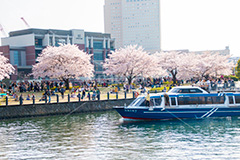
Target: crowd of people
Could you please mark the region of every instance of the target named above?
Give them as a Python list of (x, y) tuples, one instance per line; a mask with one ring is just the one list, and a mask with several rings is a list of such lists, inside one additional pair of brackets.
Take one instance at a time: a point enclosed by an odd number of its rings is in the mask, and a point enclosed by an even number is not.
[[(100, 92), (99, 87), (106, 87), (111, 86), (113, 82), (115, 84), (113, 88), (110, 93), (114, 93), (118, 92), (122, 89), (127, 92), (132, 92), (132, 90), (138, 88), (143, 94), (147, 90), (146, 87), (151, 88), (164, 86), (163, 91), (167, 91), (166, 86), (171, 89), (175, 85), (182, 85), (185, 81), (177, 81), (177, 84), (173, 84), (171, 77), (165, 77), (161, 78), (157, 78), (137, 79), (134, 83), (130, 85), (123, 82), (125, 81), (112, 82), (108, 80), (104, 80), (100, 82), (96, 80), (93, 80), (73, 82), (69, 84), (70, 90), (69, 94), (71, 98), (76, 98), (92, 100), (100, 99)], [(0, 82), (0, 93), (6, 93), (14, 99), (18, 101), (23, 92), (30, 92), (33, 94), (28, 94), (25, 96), (25, 100), (31, 100), (35, 97), (34, 93), (38, 92), (42, 92), (42, 96), (39, 101), (45, 101), (47, 97), (50, 102), (51, 97), (58, 93), (64, 98), (64, 94), (66, 90), (66, 86), (64, 81), (26, 81), (22, 82), (11, 82), (7, 87), (6, 83)], [(229, 88), (234, 88), (235, 86), (234, 79), (221, 77), (216, 79), (212, 78), (206, 79), (192, 79), (185, 82), (185, 83), (198, 86), (210, 92), (211, 91), (216, 90), (220, 88), (224, 89)]]

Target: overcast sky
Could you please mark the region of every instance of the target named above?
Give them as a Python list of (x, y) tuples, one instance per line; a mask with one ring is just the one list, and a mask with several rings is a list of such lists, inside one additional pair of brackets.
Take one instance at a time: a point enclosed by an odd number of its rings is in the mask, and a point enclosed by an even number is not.
[[(225, 49), (225, 46), (229, 46), (231, 54), (235, 56), (240, 56), (240, 24), (239, 20), (240, 14), (240, 0), (161, 0), (161, 28), (162, 50), (188, 49), (192, 51), (207, 50), (216, 50)], [(85, 31), (104, 32), (104, 21), (103, 10), (104, 0), (66, 0), (68, 1), (59, 0), (0, 0), (0, 23), (6, 32), (24, 29), (28, 28), (27, 27), (20, 18), (23, 16), (30, 26), (32, 28), (55, 29), (84, 29)], [(0, 37), (4, 36), (0, 32)]]

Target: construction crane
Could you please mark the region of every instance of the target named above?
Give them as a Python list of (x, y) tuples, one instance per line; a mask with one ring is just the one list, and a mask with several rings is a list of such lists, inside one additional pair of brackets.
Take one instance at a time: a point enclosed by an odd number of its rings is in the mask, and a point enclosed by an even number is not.
[(25, 24), (29, 29), (30, 27), (30, 26), (22, 16), (21, 19)]
[(0, 23), (0, 31), (2, 32), (3, 36), (7, 37), (7, 35), (3, 28), (3, 27)]

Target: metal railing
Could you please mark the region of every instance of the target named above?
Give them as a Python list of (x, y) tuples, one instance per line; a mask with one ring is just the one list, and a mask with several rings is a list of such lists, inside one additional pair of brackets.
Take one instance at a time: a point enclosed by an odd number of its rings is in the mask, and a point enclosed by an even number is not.
[(61, 103), (80, 102), (83, 101), (92, 101), (109, 100), (126, 99), (130, 99), (135, 98), (139, 95), (135, 93), (137, 92), (135, 91), (131, 92), (115, 92), (113, 93), (109, 92), (102, 94), (89, 94), (83, 95), (79, 93), (77, 94), (63, 94), (65, 95), (57, 94), (49, 96), (48, 95), (36, 96), (28, 97), (20, 95), (19, 97), (14, 97), (6, 95), (2, 95), (0, 98), (0, 106), (20, 105), (24, 105), (29, 104), (27, 105), (33, 104), (31, 105), (38, 104), (42, 104)]

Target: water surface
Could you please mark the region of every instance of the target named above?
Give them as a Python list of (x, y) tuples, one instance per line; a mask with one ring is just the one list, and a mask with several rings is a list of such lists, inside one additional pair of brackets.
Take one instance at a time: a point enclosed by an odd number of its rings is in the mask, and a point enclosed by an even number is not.
[(114, 111), (93, 113), (78, 114), (67, 116), (59, 116), (32, 118), (18, 119), (0, 121), (0, 159), (93, 159), (133, 159), (172, 159), (240, 159), (240, 120), (238, 117), (228, 118), (219, 118), (200, 120), (189, 119), (189, 120), (156, 121), (140, 122), (124, 122), (118, 114)]

